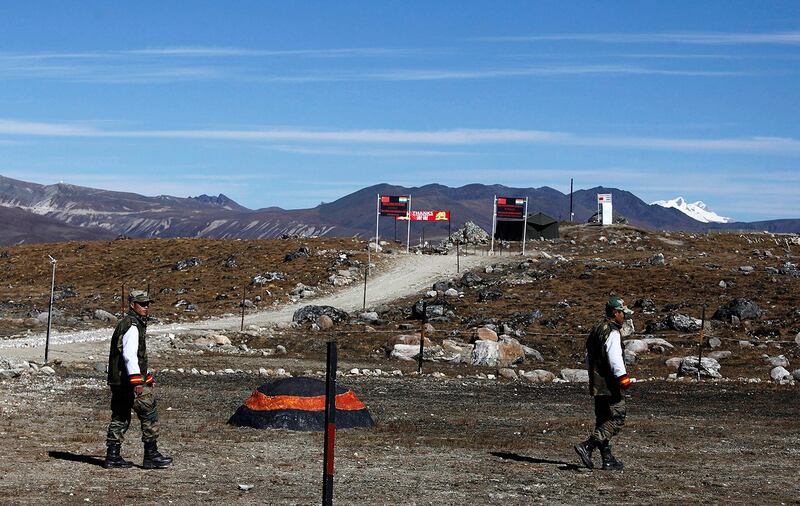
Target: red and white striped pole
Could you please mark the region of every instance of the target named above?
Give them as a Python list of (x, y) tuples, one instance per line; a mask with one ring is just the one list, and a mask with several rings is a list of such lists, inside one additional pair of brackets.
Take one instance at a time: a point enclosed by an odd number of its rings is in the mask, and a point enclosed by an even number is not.
[(323, 498), (322, 502), (323, 506), (332, 506), (334, 467), (334, 450), (336, 426), (336, 382), (337, 360), (337, 350), (335, 341), (329, 341), (327, 344), (327, 356), (325, 402), (324, 462), (323, 479)]

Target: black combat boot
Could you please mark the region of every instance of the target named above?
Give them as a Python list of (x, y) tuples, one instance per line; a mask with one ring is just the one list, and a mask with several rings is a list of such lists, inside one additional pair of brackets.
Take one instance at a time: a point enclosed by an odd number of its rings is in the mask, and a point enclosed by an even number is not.
[(592, 453), (597, 446), (596, 441), (590, 437), (585, 441), (575, 445), (574, 448), (576, 452), (579, 456), (582, 462), (587, 468), (591, 469), (595, 468), (592, 461)]
[(621, 470), (625, 467), (622, 461), (615, 458), (611, 452), (611, 445), (607, 443), (606, 445), (600, 446), (600, 450), (602, 459), (602, 470)]
[(166, 457), (160, 454), (158, 450), (156, 441), (144, 442), (144, 458), (142, 467), (146, 469), (151, 469), (164, 468), (170, 466), (173, 460), (171, 457)]
[(132, 462), (124, 460), (120, 455), (121, 443), (107, 443), (107, 454), (104, 462), (103, 463), (103, 467), (107, 469), (112, 468), (131, 468), (134, 464)]

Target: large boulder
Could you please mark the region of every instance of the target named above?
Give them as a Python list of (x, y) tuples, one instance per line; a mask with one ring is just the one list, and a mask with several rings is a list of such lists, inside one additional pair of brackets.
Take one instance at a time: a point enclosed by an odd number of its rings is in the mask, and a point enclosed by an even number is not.
[(497, 333), (493, 330), (485, 327), (480, 328), (476, 329), (476, 340), (498, 341), (498, 337)]
[(759, 318), (762, 312), (756, 303), (746, 298), (736, 298), (729, 302), (728, 304), (717, 309), (712, 318), (716, 320), (730, 321), (733, 316), (737, 317), (740, 320), (750, 320)]
[(696, 332), (700, 330), (702, 325), (702, 320), (685, 315), (674, 313), (676, 314), (670, 314), (667, 319), (667, 323), (671, 329), (681, 332)]
[(574, 369), (568, 368), (561, 370), (559, 376), (562, 380), (570, 382), (579, 383), (589, 383), (589, 375), (588, 370), (582, 369)]
[(498, 349), (499, 343), (495, 341), (484, 341), (480, 340), (475, 342), (473, 352), (472, 350), (471, 363), (473, 365), (486, 366), (497, 366), (499, 351)]
[(483, 282), (482, 278), (478, 275), (470, 271), (466, 271), (462, 276), (459, 282), (460, 286), (473, 287)]
[(118, 320), (114, 315), (102, 309), (97, 309), (94, 313), (94, 318), (108, 323), (114, 323)]
[(348, 318), (348, 314), (344, 311), (331, 306), (327, 306), (307, 305), (294, 312), (292, 320), (299, 323), (314, 322), (322, 315), (328, 316), (334, 323), (338, 323), (344, 321)]
[[(703, 357), (700, 363), (700, 375), (716, 378), (722, 377), (721, 373), (719, 372), (721, 367), (718, 361), (714, 359), (706, 357)], [(697, 375), (698, 371), (698, 356), (689, 356), (682, 359), (679, 369), (679, 374), (688, 376)]]
[(627, 340), (623, 342), (624, 350), (636, 354), (643, 353), (648, 351), (649, 347), (647, 343), (643, 340), (634, 339), (632, 340)]
[(450, 309), (450, 304), (443, 300), (437, 299), (438, 300), (429, 301), (419, 300), (412, 308), (412, 318), (417, 319), (440, 317), (444, 316), (446, 312)]
[(502, 367), (507, 367), (514, 364), (518, 364), (524, 362), (525, 355), (523, 347), (516, 339), (510, 338), (503, 338), (501, 342), (498, 345), (498, 364)]
[[(464, 343), (448, 339), (444, 339), (442, 342), (442, 348), (445, 354), (453, 356), (455, 358), (451, 362), (459, 362), (470, 363), (474, 345)], [(456, 355), (459, 359), (455, 359)]]

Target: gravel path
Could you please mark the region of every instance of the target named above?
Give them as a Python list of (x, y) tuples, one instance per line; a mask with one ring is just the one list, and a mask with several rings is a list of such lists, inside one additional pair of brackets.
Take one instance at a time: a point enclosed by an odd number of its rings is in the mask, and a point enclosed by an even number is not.
[[(389, 268), (369, 281), (367, 289), (367, 306), (372, 306), (417, 293), (432, 285), (435, 280), (456, 275), (456, 258), (452, 256), (430, 255), (401, 255), (396, 257)], [(105, 357), (106, 352), (112, 329), (97, 329), (85, 331), (64, 331), (51, 334), (49, 359), (59, 359), (65, 362)], [(44, 357), (45, 335), (41, 334), (26, 338), (0, 341), (0, 358), (41, 361)], [(185, 332), (189, 330), (202, 329), (222, 330), (239, 328), (241, 321), (239, 316), (234, 317), (212, 318), (200, 321), (155, 325), (148, 327), (148, 335)], [(360, 309), (363, 304), (363, 284), (355, 284), (329, 295), (308, 299), (308, 303), (318, 305), (329, 305), (348, 311)], [(273, 309), (245, 315), (245, 324), (264, 325), (291, 321), (292, 314), (304, 304), (284, 304)], [(461, 271), (487, 264), (515, 260), (520, 257), (477, 256), (462, 256), (460, 262)]]

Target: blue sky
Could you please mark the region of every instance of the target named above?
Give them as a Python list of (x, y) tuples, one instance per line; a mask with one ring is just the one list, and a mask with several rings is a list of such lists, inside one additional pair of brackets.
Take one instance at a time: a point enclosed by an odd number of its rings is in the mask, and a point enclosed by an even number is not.
[(630, 190), (648, 202), (678, 196), (707, 202), (717, 213), (743, 220), (800, 217), (800, 2), (478, 2), (338, 2), (194, 1), (190, 2), (24, 1), (0, 2), (0, 175), (43, 183), (65, 182), (108, 189), (181, 196), (224, 193), (247, 207), (309, 207), (379, 182), (416, 186), (436, 182), (455, 187), (473, 182), (568, 189), (571, 176), (577, 189), (603, 185)]

